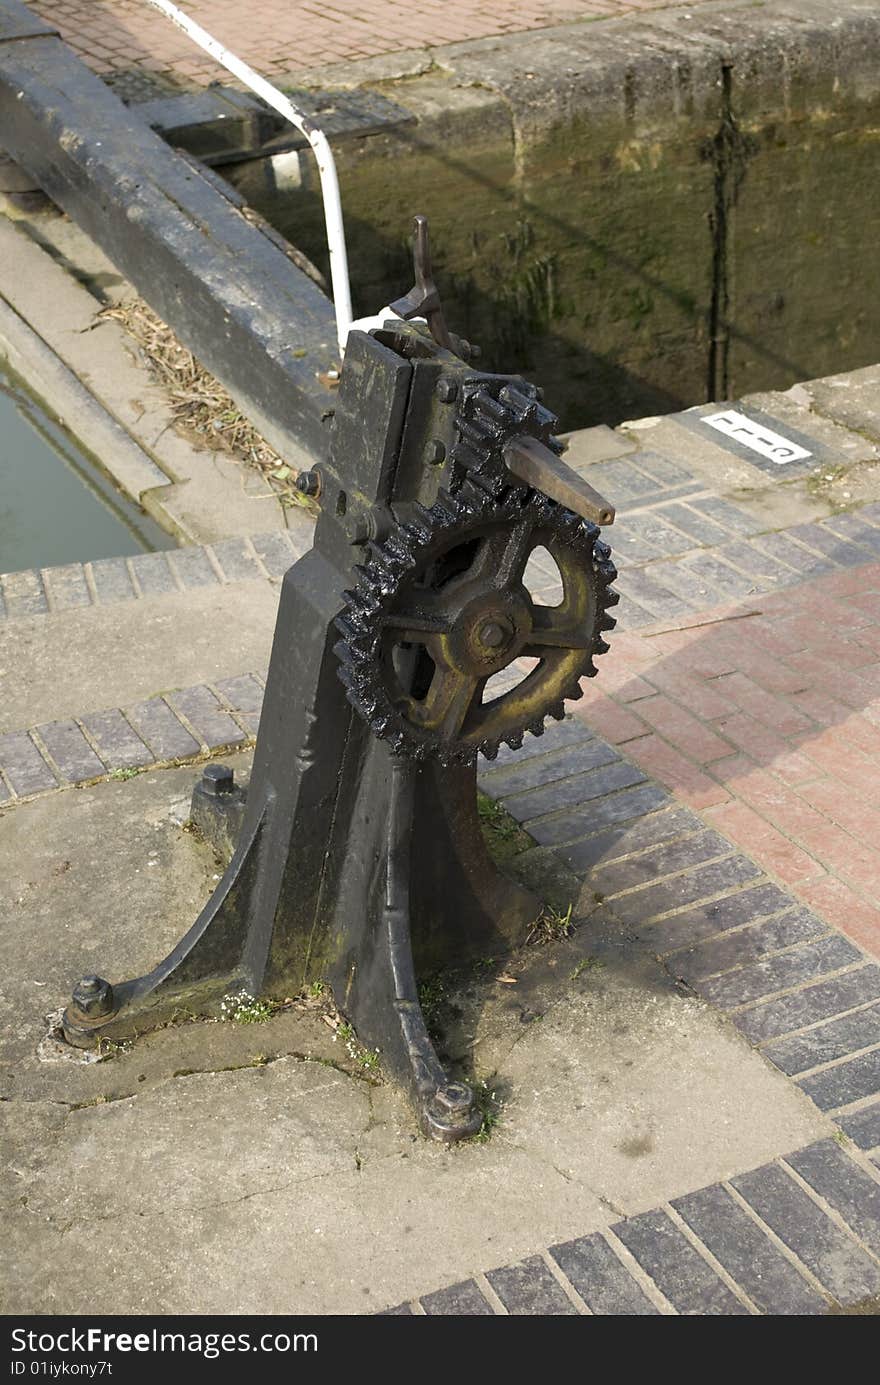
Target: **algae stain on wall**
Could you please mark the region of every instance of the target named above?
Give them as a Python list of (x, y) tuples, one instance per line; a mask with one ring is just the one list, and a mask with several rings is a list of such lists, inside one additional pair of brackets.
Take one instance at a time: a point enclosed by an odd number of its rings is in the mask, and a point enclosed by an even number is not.
[[(592, 121), (581, 111), (526, 141), (498, 121), (475, 122), (466, 141), (451, 141), (442, 121), (352, 141), (338, 148), (356, 312), (373, 312), (411, 286), (410, 216), (420, 210), (431, 222), (435, 272), (452, 328), (482, 346), (485, 367), (527, 373), (540, 385), (568, 428), (656, 413), (869, 364), (880, 357), (880, 323), (871, 308), (880, 265), (880, 204), (875, 166), (879, 113), (822, 97), (813, 111), (807, 99), (784, 112), (756, 109), (748, 84), (720, 63), (715, 110), (683, 106), (676, 117), (639, 131), (627, 119)], [(229, 171), (250, 202), (325, 269), (324, 226), (313, 172), (296, 191), (275, 192), (264, 160)]]

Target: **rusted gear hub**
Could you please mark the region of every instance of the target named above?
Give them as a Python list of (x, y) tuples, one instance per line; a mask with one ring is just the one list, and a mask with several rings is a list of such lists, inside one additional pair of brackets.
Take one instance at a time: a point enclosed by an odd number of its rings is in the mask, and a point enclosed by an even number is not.
[[(469, 762), (480, 752), (492, 759), (502, 742), (518, 747), (526, 731), (541, 735), (545, 716), (563, 717), (565, 700), (581, 697), (580, 679), (596, 674), (594, 658), (609, 648), (602, 635), (616, 625), (608, 611), (619, 599), (610, 586), (616, 574), (598, 528), (535, 491), (514, 487), (503, 498), (489, 498), (465, 484), (453, 498), (442, 493), (430, 511), (415, 505), (382, 544), (372, 544), (355, 590), (346, 594), (348, 605), (336, 622), (343, 639), (335, 646), (349, 699), (379, 737), (386, 739), (397, 754), (418, 758), (434, 754), (443, 762)], [(551, 607), (535, 599), (526, 569), (535, 550), (543, 548), (555, 564), (563, 590), (562, 603)], [(493, 687), (490, 680), (521, 658), (522, 677), (515, 686)]]

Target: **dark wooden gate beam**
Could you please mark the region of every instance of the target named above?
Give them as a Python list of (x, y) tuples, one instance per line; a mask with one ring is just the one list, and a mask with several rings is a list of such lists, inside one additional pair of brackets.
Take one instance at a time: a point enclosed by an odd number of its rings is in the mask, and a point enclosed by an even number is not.
[(198, 359), (217, 377), (269, 441), (296, 465), (326, 458), (333, 393), (317, 378), (338, 363), (333, 305), (313, 282), (188, 161), (180, 157), (75, 56), (54, 31), (16, 0), (0, 0), (0, 144), (99, 246)]

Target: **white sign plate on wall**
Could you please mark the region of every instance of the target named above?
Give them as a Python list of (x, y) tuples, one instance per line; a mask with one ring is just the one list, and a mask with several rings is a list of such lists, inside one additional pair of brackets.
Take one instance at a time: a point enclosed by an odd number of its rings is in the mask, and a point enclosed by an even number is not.
[(784, 436), (757, 423), (738, 411), (732, 409), (701, 417), (702, 422), (723, 433), (778, 465), (810, 458), (813, 454)]

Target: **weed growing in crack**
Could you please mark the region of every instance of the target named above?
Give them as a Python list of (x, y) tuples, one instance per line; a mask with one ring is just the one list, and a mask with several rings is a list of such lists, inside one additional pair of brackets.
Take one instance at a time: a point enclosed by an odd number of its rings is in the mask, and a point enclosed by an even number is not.
[(547, 907), (538, 917), (531, 926), (526, 937), (527, 944), (542, 944), (559, 941), (570, 936), (574, 926), (572, 918), (573, 906), (570, 902), (564, 914), (551, 907)]
[(435, 1023), (447, 997), (447, 987), (444, 978), (440, 974), (436, 974), (419, 983), (418, 992), (419, 1001), (426, 1024), (430, 1028)]
[(472, 1138), (472, 1142), (487, 1143), (502, 1119), (504, 1103), (493, 1085), (495, 1074), (489, 1079), (478, 1079), (471, 1084), (474, 1093), (475, 1103), (482, 1117), (481, 1127)]
[(353, 1027), (347, 1021), (341, 1020), (335, 1027), (333, 1043), (341, 1039), (345, 1046), (346, 1052), (353, 1063), (365, 1073), (377, 1073), (380, 1066), (379, 1052), (378, 1048), (371, 1050), (360, 1044)]
[(223, 1019), (242, 1024), (262, 1023), (272, 1018), (278, 1007), (277, 1002), (257, 1000), (246, 991), (243, 990), (225, 997), (221, 1003), (221, 1015)]
[(482, 792), (478, 790), (477, 799), (477, 808), (480, 824), (488, 850), (496, 862), (503, 862), (534, 845), (533, 840), (505, 808)]

